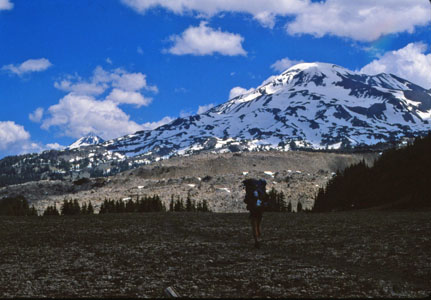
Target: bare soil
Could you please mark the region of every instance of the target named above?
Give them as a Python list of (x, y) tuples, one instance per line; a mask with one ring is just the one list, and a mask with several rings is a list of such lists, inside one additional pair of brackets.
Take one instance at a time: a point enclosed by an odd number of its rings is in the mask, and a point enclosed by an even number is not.
[(263, 223), (263, 246), (259, 249), (254, 249), (247, 216), (243, 213), (168, 213), (122, 214), (68, 217), (0, 217), (0, 297), (162, 297), (164, 288), (171, 286), (183, 296), (192, 297), (423, 297), (431, 295), (431, 212), (362, 212), (324, 213), (322, 214), (301, 213), (295, 214), (265, 213)]

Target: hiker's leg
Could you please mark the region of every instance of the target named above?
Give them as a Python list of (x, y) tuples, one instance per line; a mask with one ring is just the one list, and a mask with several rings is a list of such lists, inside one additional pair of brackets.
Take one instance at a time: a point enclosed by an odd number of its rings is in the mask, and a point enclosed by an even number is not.
[(253, 237), (255, 241), (255, 243), (258, 243), (258, 236), (257, 225), (257, 221), (255, 217), (253, 216), (250, 217), (250, 222), (251, 224)]
[(256, 229), (257, 237), (260, 238), (261, 236), (261, 226), (262, 216), (261, 216), (257, 218), (256, 219)]

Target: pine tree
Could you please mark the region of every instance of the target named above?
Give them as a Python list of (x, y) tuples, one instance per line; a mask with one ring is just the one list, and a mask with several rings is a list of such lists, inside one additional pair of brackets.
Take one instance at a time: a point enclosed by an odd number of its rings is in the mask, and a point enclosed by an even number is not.
[[(130, 212), (135, 212), (135, 203), (132, 199), (128, 201), (127, 201), (125, 205), (125, 212), (132, 213)], [(138, 202), (138, 199), (137, 200)]]
[(269, 191), (268, 196), (268, 200), (269, 204), (268, 211), (278, 211), (277, 194), (276, 189), (275, 191), (274, 187)]
[(89, 202), (87, 208), (87, 214), (92, 214), (90, 215), (94, 214), (94, 209), (91, 202)]
[(324, 200), (325, 196), (325, 191), (323, 187), (319, 188), (318, 192), (314, 200), (313, 212), (314, 211), (321, 211), (325, 210), (325, 205), (326, 201)]
[(292, 212), (292, 204), (289, 200), (289, 202), (286, 209), (287, 212), (290, 213)]
[(198, 212), (202, 212), (203, 208), (202, 210), (202, 202), (199, 201), (197, 204), (197, 210)]
[(50, 215), (50, 212), (51, 208), (49, 205), (44, 211), (42, 215), (45, 216)]
[(51, 206), (48, 206), (43, 213), (43, 216), (59, 216), (59, 213), (55, 205)]
[(160, 202), (161, 206), (161, 210), (162, 212), (166, 212), (167, 210), (165, 205), (161, 200)]
[(88, 204), (84, 203), (83, 204), (81, 207), (80, 214), (86, 215), (87, 213), (87, 205)]
[(35, 208), (33, 204), (29, 210), (28, 216), (38, 216), (37, 210)]
[(120, 200), (118, 200), (115, 202), (114, 211), (116, 213), (124, 213), (125, 209), (125, 205), (124, 201)]
[(299, 200), (297, 206), (297, 212), (302, 212), (303, 209), (302, 204)]
[(73, 213), (71, 214), (76, 215), (80, 214), (81, 210), (79, 203), (77, 199), (74, 199), (73, 202), (72, 206), (73, 208)]
[(61, 215), (68, 215), (69, 213), (70, 208), (69, 207), (69, 202), (65, 199), (64, 198), (63, 203), (60, 209)]
[(106, 198), (103, 203), (102, 203), (100, 208), (99, 210), (99, 214), (102, 214), (106, 213)]
[(1, 199), (0, 200), (0, 215), (21, 216), (37, 216), (37, 212), (33, 205), (30, 207), (27, 201), (24, 196), (20, 195), (18, 196), (12, 197), (8, 197)]
[(202, 211), (204, 212), (208, 212), (210, 211), (208, 205), (207, 201), (204, 199), (202, 205)]
[(282, 212), (286, 212), (286, 205), (284, 193), (281, 191), (278, 195), (279, 211)]
[(174, 205), (174, 211), (181, 212), (185, 211), (185, 207), (184, 204), (183, 199), (178, 196), (178, 197)]
[(174, 211), (174, 196), (172, 193), (169, 207), (169, 211), (172, 212)]
[(186, 211), (191, 212), (192, 210), (192, 202), (190, 196), (190, 194), (188, 194), (186, 202)]

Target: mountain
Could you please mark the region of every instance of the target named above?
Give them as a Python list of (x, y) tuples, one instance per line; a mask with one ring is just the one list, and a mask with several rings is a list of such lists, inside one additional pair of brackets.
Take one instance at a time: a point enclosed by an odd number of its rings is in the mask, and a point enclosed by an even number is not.
[(176, 155), (185, 155), (207, 150), (219, 152), (238, 151), (266, 150), (270, 149), (285, 150), (301, 148), (310, 149), (349, 149), (355, 147), (367, 147), (381, 144), (398, 142), (401, 138), (423, 134), (431, 129), (430, 121), (431, 113), (431, 91), (391, 74), (381, 74), (373, 76), (350, 71), (337, 65), (322, 63), (303, 63), (291, 67), (280, 75), (271, 77), (255, 90), (239, 96), (204, 113), (184, 118), (179, 118), (168, 124), (153, 130), (143, 131), (106, 142), (102, 145), (108, 149), (131, 157), (141, 154), (151, 159)]
[(145, 130), (104, 142), (94, 134), (80, 139), (64, 150), (9, 157), (0, 160), (0, 186), (44, 179), (75, 179), (85, 175), (93, 177), (111, 175), (170, 157), (185, 156), (202, 152), (221, 153), (275, 150), (310, 149), (348, 151), (379, 151), (405, 142), (412, 137), (425, 135), (431, 128), (431, 91), (391, 74), (381, 74), (373, 76), (351, 71), (336, 65), (323, 63), (304, 63), (293, 66), (278, 76), (270, 77), (254, 90), (234, 98), (201, 114), (175, 120), (153, 130)]
[(102, 138), (93, 133), (90, 133), (85, 136), (77, 140), (69, 146), (68, 145), (67, 149), (75, 149), (81, 147), (92, 145), (96, 145), (105, 142)]

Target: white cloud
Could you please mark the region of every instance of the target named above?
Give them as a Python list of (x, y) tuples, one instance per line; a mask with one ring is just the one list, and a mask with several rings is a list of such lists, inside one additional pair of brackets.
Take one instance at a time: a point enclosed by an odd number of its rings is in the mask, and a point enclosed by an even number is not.
[(292, 66), (301, 63), (305, 62), (301, 60), (291, 60), (287, 57), (276, 61), (275, 63), (271, 65), (271, 68), (275, 71), (279, 72), (283, 72)]
[(106, 99), (115, 102), (113, 103), (124, 104), (132, 104), (136, 105), (136, 107), (146, 106), (150, 104), (152, 100), (151, 98), (147, 98), (145, 97), (141, 94), (137, 92), (125, 91), (120, 89), (114, 88), (111, 92), (107, 97)]
[(128, 73), (121, 69), (117, 69), (114, 73), (110, 74), (113, 86), (127, 91), (137, 91), (143, 89), (158, 93), (157, 87), (148, 85), (146, 81), (146, 75), (139, 73)]
[(275, 21), (276, 13), (267, 11), (263, 11), (254, 15), (254, 18), (260, 22), (262, 26), (269, 28), (273, 28), (275, 24)]
[(9, 10), (13, 9), (14, 5), (13, 3), (8, 0), (0, 0), (0, 10)]
[(0, 121), (0, 150), (5, 150), (9, 148), (14, 148), (23, 144), (24, 143), (28, 142), (30, 138), (30, 134), (26, 131), (22, 125), (19, 125), (12, 121)]
[(30, 134), (23, 126), (16, 123), (12, 121), (0, 121), (0, 158), (9, 155), (16, 155), (28, 153), (39, 152), (46, 150), (53, 150), (51, 149), (59, 150), (65, 148), (62, 146), (57, 143), (55, 143), (44, 145), (40, 143), (32, 141)]
[(247, 54), (242, 45), (244, 38), (237, 34), (223, 32), (219, 29), (215, 30), (207, 26), (206, 22), (202, 21), (198, 27), (190, 27), (184, 31), (181, 35), (175, 35), (170, 37), (170, 39), (174, 44), (167, 52), (177, 55), (184, 55), (188, 54), (195, 55), (212, 55), (216, 53), (229, 56), (243, 55)]
[(143, 13), (152, 8), (161, 7), (166, 9), (176, 14), (183, 15), (193, 13), (199, 17), (210, 17), (223, 12), (246, 13), (250, 14), (264, 26), (269, 27), (275, 26), (275, 16), (284, 16), (296, 13), (307, 7), (307, 2), (300, 0), (240, 0), (122, 0), (122, 2), (138, 12)]
[(158, 122), (139, 124), (131, 120), (129, 116), (118, 106), (123, 105), (133, 105), (138, 108), (149, 105), (152, 99), (142, 95), (143, 90), (158, 93), (157, 87), (147, 84), (146, 75), (141, 73), (130, 73), (120, 68), (108, 71), (99, 66), (95, 68), (91, 77), (87, 80), (83, 79), (77, 75), (70, 76), (54, 85), (59, 89), (68, 92), (58, 103), (48, 108), (42, 121), (41, 128), (47, 130), (54, 127), (59, 129), (62, 135), (78, 138), (92, 131), (106, 139), (114, 138), (158, 125), (171, 119), (164, 119)]
[(96, 67), (90, 80), (86, 81), (77, 75), (73, 76), (69, 76), (65, 79), (54, 83), (54, 86), (58, 89), (68, 92), (84, 95), (98, 95), (103, 93), (112, 86), (130, 92), (136, 92), (143, 89), (157, 93), (158, 91), (157, 87), (155, 86), (148, 85), (146, 79), (146, 75), (141, 73), (130, 73), (120, 68), (114, 70), (109, 72), (99, 66)]
[(68, 92), (72, 92), (77, 94), (90, 95), (98, 95), (103, 93), (109, 87), (105, 84), (103, 84), (95, 82), (81, 82), (73, 83), (68, 79), (66, 79), (59, 82), (54, 82), (54, 87), (60, 90)]
[(27, 132), (23, 126), (16, 123), (12, 121), (0, 121), (0, 157), (8, 155), (14, 155), (27, 153), (32, 152), (38, 152), (43, 150), (43, 146), (37, 143), (31, 141), (29, 132)]
[(2, 69), (13, 73), (20, 76), (26, 73), (37, 72), (45, 71), (47, 69), (51, 66), (52, 66), (51, 62), (47, 59), (45, 58), (41, 58), (39, 59), (30, 59), (24, 62), (19, 65), (15, 65), (11, 64), (3, 66)]
[(47, 144), (46, 147), (49, 150), (61, 150), (65, 148), (65, 146), (63, 146), (57, 143), (49, 143), (51, 144)]
[(154, 122), (148, 122), (141, 125), (143, 130), (150, 130), (155, 129), (159, 127), (169, 123), (176, 119), (167, 116), (162, 119), (158, 121)]
[(43, 116), (44, 110), (43, 108), (39, 107), (34, 112), (29, 114), (29, 119), (34, 122), (37, 123), (39, 123), (41, 120)]
[(296, 19), (292, 22), (287, 24), (286, 28), (289, 34), (310, 34), (317, 37), (321, 37), (328, 34), (340, 37), (345, 37), (360, 41), (373, 41), (384, 35), (394, 33), (407, 32), (412, 33), (416, 26), (425, 26), (429, 21), (429, 5), (428, 1), (418, 0), (380, 0), (378, 1), (372, 0), (350, 1), (342, 0), (329, 0), (322, 2), (308, 3), (307, 8), (296, 15)]
[(192, 14), (200, 18), (204, 17), (208, 18), (224, 12), (241, 13), (249, 14), (263, 26), (271, 28), (275, 25), (277, 17), (284, 17), (289, 16), (294, 18), (286, 26), (287, 32), (291, 34), (309, 34), (320, 37), (328, 34), (363, 41), (373, 41), (383, 35), (402, 32), (412, 32), (416, 26), (425, 26), (429, 21), (429, 3), (425, 0), (362, 0), (358, 1), (330, 0), (315, 2), (298, 0), (173, 0), (122, 0), (122, 2), (138, 12), (143, 13), (158, 6), (180, 15)]
[(363, 67), (360, 71), (368, 74), (391, 73), (408, 80), (421, 86), (428, 89), (431, 88), (431, 53), (426, 54), (427, 46), (422, 43), (411, 43), (401, 49), (385, 53), (383, 56), (375, 60)]
[(204, 113), (209, 110), (215, 106), (214, 104), (209, 104), (207, 105), (199, 106), (198, 109), (197, 114), (201, 114)]
[(112, 60), (108, 57), (107, 59), (106, 57), (106, 62), (111, 65), (113, 64)]
[(49, 107), (48, 111), (50, 116), (42, 121), (42, 129), (48, 129), (54, 126), (59, 127), (64, 135), (76, 138), (82, 137), (90, 132), (96, 133), (106, 139), (110, 139), (142, 130), (142, 126), (130, 120), (130, 116), (118, 107), (118, 104), (108, 100), (99, 101), (90, 96), (81, 95), (69, 93), (59, 101), (59, 103)]
[(238, 96), (242, 95), (246, 93), (251, 92), (255, 89), (254, 88), (246, 89), (238, 86), (231, 89), (229, 95), (229, 99), (232, 99)]

